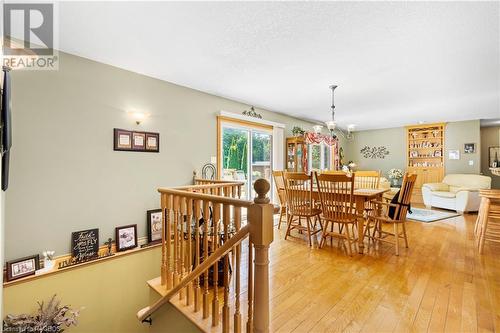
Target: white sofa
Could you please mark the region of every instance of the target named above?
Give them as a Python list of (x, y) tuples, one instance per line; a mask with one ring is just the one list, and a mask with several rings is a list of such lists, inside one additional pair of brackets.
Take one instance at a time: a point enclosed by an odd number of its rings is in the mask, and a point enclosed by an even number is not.
[(442, 183), (428, 183), (422, 185), (422, 192), (424, 204), (428, 208), (432, 207), (443, 208), (457, 211), (459, 213), (478, 211), (480, 203), (479, 189), (491, 189), (491, 177), (471, 174), (449, 174), (443, 178)]

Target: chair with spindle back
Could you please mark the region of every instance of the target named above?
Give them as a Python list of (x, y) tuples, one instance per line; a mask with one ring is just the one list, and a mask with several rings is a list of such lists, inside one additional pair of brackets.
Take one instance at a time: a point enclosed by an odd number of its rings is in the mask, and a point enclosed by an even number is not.
[[(378, 201), (371, 201), (378, 206), (379, 215), (369, 215), (367, 230), (369, 230), (370, 223), (374, 223), (375, 232), (371, 235), (368, 233), (364, 235), (376, 241), (384, 241), (395, 245), (396, 255), (399, 255), (399, 238), (401, 237), (405, 240), (405, 245), (408, 249), (408, 241), (405, 223), (413, 189), (417, 176), (416, 174), (412, 174), (406, 173), (403, 179), (403, 183), (396, 203), (390, 203)], [(393, 224), (393, 232), (384, 231), (382, 225), (384, 223)], [(392, 235), (395, 239), (394, 243), (385, 238)], [(399, 230), (399, 225), (402, 225), (402, 234)]]
[(480, 254), (482, 254), (484, 250), (485, 241), (500, 243), (500, 190), (496, 189), (479, 190), (481, 202), (475, 227), (475, 237), (477, 246)]
[[(367, 170), (365, 171), (357, 171), (353, 174), (355, 174), (354, 188), (357, 189), (378, 189), (380, 184), (380, 180), (381, 174), (380, 170), (377, 171)], [(373, 213), (375, 209), (374, 205), (370, 201), (365, 202), (364, 213), (368, 215)]]
[(379, 188), (381, 174), (380, 170), (376, 171), (356, 171), (355, 174), (355, 178), (354, 185), (355, 189), (375, 189)]
[[(347, 241), (347, 253), (352, 256), (352, 244), (355, 243), (355, 235), (354, 228), (357, 222), (357, 218), (354, 207), (354, 198), (353, 194), (354, 188), (355, 176), (349, 176), (345, 174), (317, 174), (316, 172), (315, 176), (318, 188), (322, 211), (323, 231), (319, 248), (323, 246), (327, 238), (336, 237)], [(337, 222), (339, 232), (334, 232), (334, 226)], [(327, 230), (330, 225), (331, 229)]]
[(273, 175), (274, 183), (276, 187), (276, 192), (277, 192), (280, 205), (280, 210), (279, 208), (280, 214), (278, 224), (278, 228), (279, 230), (282, 222), (283, 215), (284, 216), (286, 216), (286, 200), (285, 185), (283, 175), (283, 171), (273, 171)]
[[(287, 229), (285, 239), (289, 236), (292, 230), (296, 229), (300, 231), (307, 231), (309, 244), (312, 247), (312, 242), (311, 237), (317, 233), (321, 232), (322, 226), (320, 215), (322, 210), (315, 208), (312, 195), (313, 187), (313, 176), (302, 173), (294, 173), (284, 172), (284, 179), (288, 214), (287, 219)], [(306, 227), (301, 224), (301, 218), (305, 218), (306, 222)], [(316, 229), (317, 225), (317, 221), (319, 221), (321, 229)], [(310, 221), (314, 217), (314, 224)]]

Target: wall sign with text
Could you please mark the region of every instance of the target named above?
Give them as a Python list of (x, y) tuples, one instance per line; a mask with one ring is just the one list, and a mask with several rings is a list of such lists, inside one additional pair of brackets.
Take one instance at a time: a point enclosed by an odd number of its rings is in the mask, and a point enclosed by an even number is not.
[(126, 151), (149, 152), (159, 152), (159, 133), (143, 132), (137, 131), (133, 131), (114, 128), (114, 151)]
[(99, 229), (94, 229), (79, 231), (72, 233), (72, 255), (73, 259), (77, 262), (82, 262), (88, 260), (94, 259), (98, 256), (99, 246)]

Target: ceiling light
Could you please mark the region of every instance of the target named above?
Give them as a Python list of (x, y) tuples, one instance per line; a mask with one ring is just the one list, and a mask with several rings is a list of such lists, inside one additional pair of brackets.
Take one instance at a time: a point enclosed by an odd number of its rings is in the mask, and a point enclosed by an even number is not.
[(345, 138), (349, 140), (354, 138), (352, 133), (354, 129), (354, 125), (349, 125), (346, 133), (340, 128), (337, 127), (337, 124), (335, 120), (335, 115), (334, 94), (334, 90), (339, 86), (335, 85), (331, 85), (330, 88), (332, 91), (331, 117), (331, 120), (325, 122), (326, 125), (330, 132), (332, 137), (337, 137), (336, 133), (339, 133)]

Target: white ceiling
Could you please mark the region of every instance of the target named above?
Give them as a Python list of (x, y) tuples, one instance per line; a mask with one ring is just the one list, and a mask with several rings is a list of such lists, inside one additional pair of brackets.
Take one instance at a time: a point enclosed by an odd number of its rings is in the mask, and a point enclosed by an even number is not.
[(447, 121), (500, 117), (500, 2), (186, 2), (113, 2), (60, 3), (60, 46), (61, 50), (164, 80), (275, 111), (318, 121), (325, 121), (329, 119), (330, 83), (340, 85), (336, 92), (336, 118), (341, 125), (356, 124), (358, 129), (391, 127), (420, 122)]

